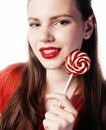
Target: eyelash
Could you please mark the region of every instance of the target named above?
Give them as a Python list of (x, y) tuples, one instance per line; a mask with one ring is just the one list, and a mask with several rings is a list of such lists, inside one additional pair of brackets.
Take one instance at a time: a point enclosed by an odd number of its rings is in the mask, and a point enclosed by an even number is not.
[(57, 25), (59, 23), (61, 25), (66, 25), (71, 22), (67, 20), (58, 20), (60, 21), (56, 22)]
[(30, 23), (29, 26), (33, 28), (41, 26), (40, 25), (40, 24), (35, 22), (34, 23)]

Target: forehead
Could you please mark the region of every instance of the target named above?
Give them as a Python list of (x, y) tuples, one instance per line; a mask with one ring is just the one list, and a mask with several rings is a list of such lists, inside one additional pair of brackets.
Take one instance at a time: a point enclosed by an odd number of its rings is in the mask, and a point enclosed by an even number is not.
[(61, 13), (59, 14), (66, 13), (75, 13), (76, 11), (79, 12), (76, 7), (75, 0), (29, 0), (28, 3), (29, 1), (28, 8), (28, 16), (35, 16), (35, 14), (37, 18), (37, 15), (42, 16), (48, 15), (52, 15), (53, 13), (53, 15), (57, 14)]

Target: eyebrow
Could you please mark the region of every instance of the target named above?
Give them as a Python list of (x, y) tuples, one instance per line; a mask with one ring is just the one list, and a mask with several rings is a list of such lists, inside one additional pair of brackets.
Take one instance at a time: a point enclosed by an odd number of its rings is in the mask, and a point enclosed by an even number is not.
[[(57, 19), (63, 17), (68, 17), (72, 19), (73, 17), (71, 15), (67, 14), (59, 14), (61, 15), (57, 15), (49, 18), (52, 20)], [(28, 20), (33, 20), (31, 19), (36, 20), (40, 20), (38, 18), (30, 17), (28, 17)]]
[(59, 14), (61, 15), (54, 16), (49, 19), (55, 19), (63, 17), (67, 17), (72, 18), (72, 16), (68, 14)]

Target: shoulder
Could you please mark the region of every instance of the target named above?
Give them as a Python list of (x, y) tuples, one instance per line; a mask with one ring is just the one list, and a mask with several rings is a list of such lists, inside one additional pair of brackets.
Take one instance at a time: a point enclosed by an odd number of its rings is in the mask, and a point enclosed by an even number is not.
[(15, 63), (17, 64), (13, 64), (8, 66), (4, 69), (0, 71), (0, 111), (1, 111), (3, 107), (9, 98), (12, 94), (19, 84), (21, 79), (22, 74), (24, 70), (25, 63)]
[(15, 63), (17, 64), (13, 64), (8, 66), (4, 69), (0, 71), (0, 89), (2, 85), (6, 84), (10, 85), (8, 84), (11, 83), (17, 82), (17, 81), (20, 77), (22, 74), (24, 66), (24, 63)]
[(5, 68), (1, 70), (0, 71), (0, 76), (6, 74), (4, 73), (9, 73), (19, 68), (21, 69), (24, 64), (25, 63), (14, 63), (16, 64), (9, 65)]

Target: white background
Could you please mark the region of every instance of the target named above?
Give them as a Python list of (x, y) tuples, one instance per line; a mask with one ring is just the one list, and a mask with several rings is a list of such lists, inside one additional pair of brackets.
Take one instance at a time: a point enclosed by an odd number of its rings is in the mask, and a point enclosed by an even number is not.
[[(0, 69), (2, 69), (8, 65), (13, 63), (18, 62), (26, 61), (27, 59), (28, 54), (27, 53), (27, 15), (27, 0), (10, 0), (12, 1), (6, 0), (2, 0), (0, 3)], [(103, 74), (105, 77), (106, 79), (106, 12), (105, 0), (93, 0), (92, 4), (97, 20), (98, 26), (99, 44), (99, 56), (100, 64), (102, 68)]]

